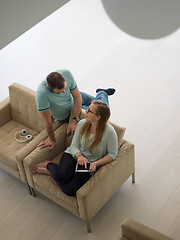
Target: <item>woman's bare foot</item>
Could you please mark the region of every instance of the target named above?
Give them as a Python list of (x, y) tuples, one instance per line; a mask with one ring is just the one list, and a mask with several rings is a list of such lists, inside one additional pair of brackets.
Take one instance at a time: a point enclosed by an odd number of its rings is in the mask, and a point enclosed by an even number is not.
[(43, 167), (46, 168), (48, 163), (52, 162), (48, 160), (46, 160), (41, 163), (43, 163)]
[(49, 175), (51, 175), (48, 169), (43, 167), (37, 167), (37, 173)]
[(37, 169), (40, 167), (41, 168), (46, 168), (47, 164), (51, 161), (47, 160), (45, 160), (45, 161), (35, 164), (31, 171), (32, 174), (34, 174), (38, 173)]
[(37, 173), (37, 166), (35, 165), (31, 170), (31, 174), (33, 174), (33, 175)]

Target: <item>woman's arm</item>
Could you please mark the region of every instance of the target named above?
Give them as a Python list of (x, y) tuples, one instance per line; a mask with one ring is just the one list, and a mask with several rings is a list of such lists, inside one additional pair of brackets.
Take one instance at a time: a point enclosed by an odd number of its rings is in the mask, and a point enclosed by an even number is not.
[(71, 144), (69, 148), (70, 149), (70, 153), (71, 153), (73, 157), (76, 157), (76, 154), (79, 153), (80, 153), (80, 144), (81, 146), (80, 141), (80, 134), (81, 128), (85, 121), (84, 119), (82, 120), (78, 123), (78, 124), (72, 140)]
[(78, 164), (83, 165), (85, 165), (85, 168), (87, 168), (87, 164), (88, 162), (87, 158), (86, 158), (79, 152), (78, 151), (75, 155), (75, 156), (77, 159)]
[(81, 153), (80, 148), (81, 145), (80, 136), (81, 129), (84, 124), (86, 120), (85, 121), (84, 119), (79, 122), (74, 135), (73, 138), (70, 148), (70, 153), (76, 158), (78, 163), (81, 165), (85, 165), (85, 168), (87, 168), (87, 165), (88, 161), (86, 157)]
[(103, 157), (99, 160), (96, 161), (91, 164), (91, 170), (94, 172), (98, 166), (100, 166), (108, 163), (115, 159), (116, 159), (118, 152), (118, 141), (116, 132), (113, 127), (109, 125), (109, 127), (106, 133), (106, 135), (104, 145), (106, 146), (107, 150), (107, 155)]
[(103, 158), (92, 163), (91, 164), (91, 171), (94, 172), (95, 172), (97, 167), (108, 163), (112, 161), (113, 159), (111, 156), (107, 155), (103, 157)]

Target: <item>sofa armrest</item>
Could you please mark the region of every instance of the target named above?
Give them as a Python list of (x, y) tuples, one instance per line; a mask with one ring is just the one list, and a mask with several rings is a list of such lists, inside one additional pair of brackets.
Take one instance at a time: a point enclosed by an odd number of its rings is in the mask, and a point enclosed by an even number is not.
[(124, 237), (131, 240), (145, 240), (143, 239), (150, 240), (156, 239), (161, 240), (173, 240), (173, 239), (157, 231), (142, 224), (132, 219), (128, 218), (127, 218), (122, 222), (121, 226), (122, 232), (122, 237)]
[(63, 124), (55, 131), (56, 143), (52, 150), (49, 150), (49, 148), (43, 148), (41, 149), (37, 147), (28, 155), (23, 159), (23, 163), (27, 179), (28, 183), (31, 187), (34, 187), (33, 178), (31, 173), (31, 169), (32, 169), (34, 165), (45, 160), (49, 160), (50, 161), (61, 152), (65, 151), (66, 147), (65, 145), (66, 139), (67, 128), (67, 124)]
[(124, 140), (123, 143), (119, 149), (119, 151), (117, 159), (101, 167), (90, 179), (90, 180), (77, 191), (77, 198), (79, 206), (80, 213), (80, 217), (84, 219), (85, 221), (89, 221), (96, 213), (107, 201), (134, 172), (135, 171), (134, 160), (134, 145)]
[[(44, 129), (41, 133), (37, 135), (34, 139), (25, 146), (18, 151), (15, 157), (16, 157), (17, 164), (21, 178), (22, 181), (26, 183), (27, 183), (27, 180), (25, 172), (23, 163), (23, 159), (28, 155), (35, 149), (36, 149), (38, 144), (43, 140), (47, 138), (48, 136), (46, 129)], [(60, 125), (58, 124), (53, 124), (53, 126), (54, 132)], [(49, 149), (48, 147), (47, 149)]]
[(46, 129), (43, 130), (43, 131), (30, 142), (25, 146), (18, 151), (15, 157), (16, 157), (16, 160), (20, 175), (21, 176), (21, 180), (25, 183), (27, 183), (27, 180), (25, 172), (23, 163), (23, 159), (30, 154), (33, 150), (37, 148), (37, 146), (42, 140), (47, 138), (48, 135)]
[(10, 121), (12, 118), (11, 114), (10, 101), (9, 97), (7, 98), (0, 103), (0, 127)]

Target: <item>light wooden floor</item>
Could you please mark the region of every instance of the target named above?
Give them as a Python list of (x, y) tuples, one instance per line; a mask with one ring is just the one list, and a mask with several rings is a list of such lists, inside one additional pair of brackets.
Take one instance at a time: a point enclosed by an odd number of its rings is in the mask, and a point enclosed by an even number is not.
[(116, 94), (110, 97), (110, 104), (112, 113), (111, 120), (118, 124), (126, 127), (125, 139), (135, 144), (136, 150), (136, 183), (132, 184), (130, 178), (116, 193), (91, 221), (92, 233), (88, 234), (84, 222), (37, 192), (36, 199), (29, 195), (25, 185), (0, 169), (0, 240), (36, 240), (40, 239), (51, 240), (118, 240), (120, 235), (120, 225), (124, 218), (131, 217), (168, 235), (176, 240), (180, 240), (180, 107), (180, 30), (160, 39), (148, 40), (131, 37), (116, 27), (108, 17), (100, 1), (94, 0), (72, 0), (67, 4), (5, 48), (0, 53), (0, 74), (1, 88), (0, 97), (2, 101), (8, 94), (8, 85), (15, 81), (35, 90), (42, 79), (50, 72), (60, 68), (67, 68), (71, 70), (78, 83), (79, 89), (94, 94), (97, 87), (116, 87)]

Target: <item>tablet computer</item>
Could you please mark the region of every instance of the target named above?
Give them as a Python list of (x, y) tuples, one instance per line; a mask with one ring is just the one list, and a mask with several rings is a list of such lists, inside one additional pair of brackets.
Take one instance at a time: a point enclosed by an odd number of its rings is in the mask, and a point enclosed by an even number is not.
[(81, 165), (77, 163), (76, 166), (75, 172), (91, 172), (90, 168), (90, 164), (88, 161), (87, 166), (87, 168), (85, 168), (85, 165)]

